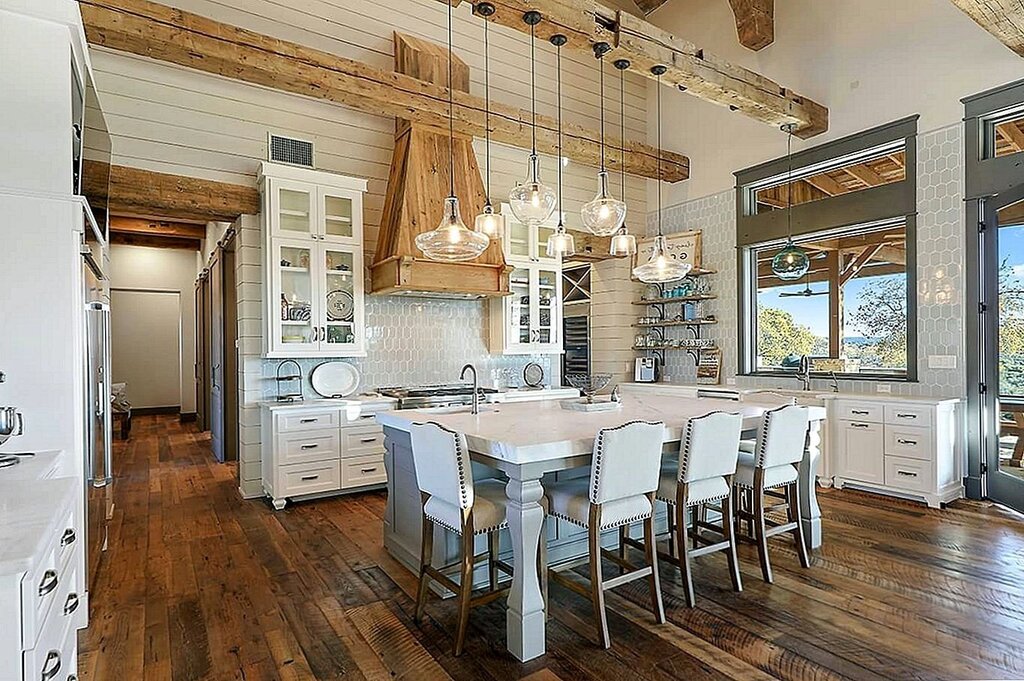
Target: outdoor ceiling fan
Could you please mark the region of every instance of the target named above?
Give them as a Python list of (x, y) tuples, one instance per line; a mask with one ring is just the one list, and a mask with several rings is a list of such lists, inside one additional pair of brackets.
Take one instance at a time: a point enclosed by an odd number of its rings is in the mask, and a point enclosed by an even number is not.
[[(810, 288), (809, 279), (810, 269), (808, 272), (805, 276), (805, 286), (803, 290), (795, 292), (780, 292), (778, 297), (809, 297), (827, 295), (829, 294), (828, 290), (820, 291), (815, 291)], [(810, 257), (813, 259), (819, 259), (825, 257), (824, 252)]]

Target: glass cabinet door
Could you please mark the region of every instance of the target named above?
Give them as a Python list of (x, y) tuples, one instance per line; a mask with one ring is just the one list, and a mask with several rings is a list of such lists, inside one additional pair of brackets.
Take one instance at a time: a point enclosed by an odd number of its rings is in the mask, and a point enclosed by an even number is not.
[(507, 253), (510, 257), (517, 258), (531, 258), (531, 251), (530, 226), (519, 222), (514, 219), (507, 220)]
[(532, 321), (531, 272), (527, 269), (517, 268), (510, 274), (510, 288), (512, 293), (509, 299), (508, 325), (508, 345), (529, 345), (532, 341)]
[(273, 195), (272, 200), (272, 231), (277, 234), (288, 237), (306, 237), (316, 233), (317, 228), (313, 210), (314, 206), (315, 189), (298, 183), (272, 182)]
[(539, 269), (535, 271), (537, 291), (536, 297), (537, 303), (536, 307), (537, 319), (534, 327), (535, 331), (534, 342), (545, 345), (558, 343), (558, 287), (560, 275), (559, 271), (555, 269)]
[(557, 227), (541, 225), (536, 226), (537, 236), (536, 240), (537, 246), (537, 251), (534, 257), (540, 260), (552, 261), (552, 260), (547, 254), (547, 246), (549, 238), (554, 234)]
[(323, 218), (323, 234), (329, 242), (340, 240), (349, 241), (356, 237), (354, 226), (354, 215), (358, 214), (353, 197), (340, 192), (336, 193), (321, 189), (321, 207)]
[(283, 350), (303, 350), (305, 345), (315, 347), (318, 338), (316, 316), (313, 311), (314, 291), (314, 281), (311, 272), (312, 252), (310, 246), (299, 242), (291, 243), (282, 241), (277, 243), (274, 252), (274, 276), (278, 298), (275, 302), (279, 310), (274, 327), (277, 331), (277, 341)]
[(324, 297), (324, 329), (322, 341), (327, 347), (352, 346), (357, 345), (357, 324), (358, 320), (356, 275), (359, 270), (356, 253), (349, 250), (329, 248), (323, 250), (325, 283), (322, 289)]

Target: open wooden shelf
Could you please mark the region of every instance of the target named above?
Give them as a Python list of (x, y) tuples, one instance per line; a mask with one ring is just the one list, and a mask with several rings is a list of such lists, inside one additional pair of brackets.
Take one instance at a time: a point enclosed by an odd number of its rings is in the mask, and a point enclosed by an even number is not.
[(718, 297), (713, 294), (696, 295), (666, 298), (633, 301), (633, 305), (646, 305), (689, 302), (704, 300), (716, 299)]
[(717, 319), (713, 320), (702, 319), (700, 320), (667, 321), (652, 323), (636, 323), (631, 326), (635, 328), (653, 328), (676, 327), (689, 327), (715, 324), (719, 323)]
[(632, 350), (641, 352), (646, 351), (663, 351), (667, 350), (690, 351), (712, 350), (717, 348), (717, 346), (686, 346), (682, 347), (671, 345), (659, 345), (655, 346), (634, 346)]

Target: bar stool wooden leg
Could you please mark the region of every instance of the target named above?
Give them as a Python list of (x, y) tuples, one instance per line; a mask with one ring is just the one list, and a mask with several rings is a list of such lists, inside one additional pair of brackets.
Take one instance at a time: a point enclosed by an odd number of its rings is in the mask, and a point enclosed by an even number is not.
[(797, 553), (802, 567), (809, 568), (810, 564), (808, 552), (805, 540), (803, 528), (799, 514), (799, 501), (800, 495), (798, 482), (794, 482), (786, 487), (786, 494), (788, 506), (787, 511), (787, 521), (791, 523), (795, 523), (795, 528), (793, 534), (795, 540)]
[(426, 602), (429, 581), (430, 577), (427, 573), (427, 569), (430, 565), (432, 557), (432, 551), (434, 528), (433, 522), (424, 515), (422, 525), (421, 547), (419, 581), (417, 593), (417, 602), (414, 620), (418, 623), (422, 618)]
[(602, 567), (601, 562), (602, 558), (600, 540), (600, 505), (591, 505), (590, 520), (588, 529), (589, 539), (590, 576), (591, 595), (596, 623), (599, 646), (605, 649), (610, 648), (610, 637), (608, 631), (604, 595)]
[(755, 539), (757, 544), (760, 564), (764, 581), (772, 584), (773, 578), (769, 558), (767, 540), (767, 532), (765, 512), (765, 495), (763, 473), (763, 469), (758, 468), (754, 475), (754, 513)]
[(683, 485), (678, 485), (677, 498), (675, 506), (677, 535), (676, 540), (678, 551), (678, 563), (681, 574), (687, 606), (692, 608), (695, 604), (695, 598), (689, 553), (690, 549), (688, 538), (688, 525), (686, 515), (687, 510), (685, 506), (686, 492)]
[(498, 580), (498, 568), (497, 563), (499, 559), (499, 532), (496, 530), (488, 533), (488, 549), (489, 587), (491, 591), (497, 590)]
[(675, 505), (666, 501), (668, 532), (668, 554), (674, 558), (678, 558), (676, 546), (676, 533), (675, 510)]
[[(737, 546), (735, 522), (734, 495), (731, 493), (722, 499), (722, 531), (725, 539), (729, 544), (727, 551), (727, 558), (734, 590), (738, 592), (742, 592), (742, 584), (737, 553)], [(731, 491), (733, 488), (733, 480), (730, 476), (727, 480)]]
[[(651, 592), (652, 604), (656, 622), (663, 625), (666, 620), (660, 588), (660, 578), (657, 559), (657, 552), (654, 527), (654, 515), (652, 511), (651, 516), (644, 521), (644, 539), (647, 564), (651, 567), (651, 574), (649, 578), (649, 585)], [(652, 493), (649, 497), (653, 510), (655, 499)]]
[(472, 597), (474, 560), (474, 539), (472, 519), (470, 515), (469, 520), (463, 523), (461, 569), (458, 599), (459, 603), (458, 621), (454, 653), (456, 657), (461, 655), (464, 646)]
[[(626, 543), (630, 536), (630, 529), (628, 525), (619, 526), (618, 555), (621, 561), (625, 562), (626, 548)], [(620, 563), (619, 566), (619, 574), (625, 574), (625, 569), (624, 565)]]

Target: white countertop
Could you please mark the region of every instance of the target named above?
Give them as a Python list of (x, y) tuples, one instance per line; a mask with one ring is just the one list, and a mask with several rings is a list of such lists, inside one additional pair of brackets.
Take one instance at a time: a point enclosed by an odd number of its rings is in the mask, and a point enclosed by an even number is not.
[(65, 520), (77, 493), (81, 493), (80, 483), (74, 478), (45, 479), (33, 481), (6, 479), (1, 469), (0, 474), (0, 575), (18, 574), (30, 570), (47, 545), (60, 530), (57, 525)]
[(262, 401), (258, 403), (263, 407), (271, 410), (306, 409), (313, 407), (336, 408), (358, 407), (362, 411), (386, 409), (394, 408), (397, 404), (397, 399), (376, 395), (356, 395), (351, 397), (342, 399), (334, 398), (312, 398), (290, 402), (280, 402), (273, 400)]
[[(60, 476), (63, 463), (62, 452), (55, 450), (36, 452), (32, 457), (19, 457), (20, 463), (7, 468), (0, 468), (0, 489), (3, 485), (15, 482), (34, 481)], [(7, 451), (0, 449), (0, 455), (16, 453), (14, 449)]]
[[(623, 396), (621, 409), (601, 412), (577, 412), (561, 408), (558, 401), (534, 401), (486, 405), (478, 416), (464, 411), (438, 410), (403, 410), (382, 412), (376, 416), (380, 424), (407, 431), (412, 423), (433, 421), (455, 431), (464, 433), (472, 450), (515, 464), (525, 464), (560, 456), (568, 456), (591, 451), (596, 433), (603, 428), (614, 427), (633, 420), (663, 421), (666, 425), (666, 443), (680, 440), (683, 426), (691, 418), (722, 410), (744, 414), (746, 430), (756, 428), (765, 409), (764, 405), (737, 403), (724, 404), (721, 400), (702, 398), (684, 398), (654, 394), (632, 393)], [(823, 407), (810, 407), (813, 420), (823, 420), (826, 415)]]
[(804, 391), (797, 389), (771, 388), (744, 388), (738, 391), (744, 395), (752, 395), (760, 393), (771, 393), (788, 396), (799, 397), (806, 397), (823, 400), (836, 400), (896, 402), (928, 404), (934, 405), (957, 402), (963, 399), (958, 397), (935, 397), (903, 395), (886, 393), (861, 393), (822, 391)]

